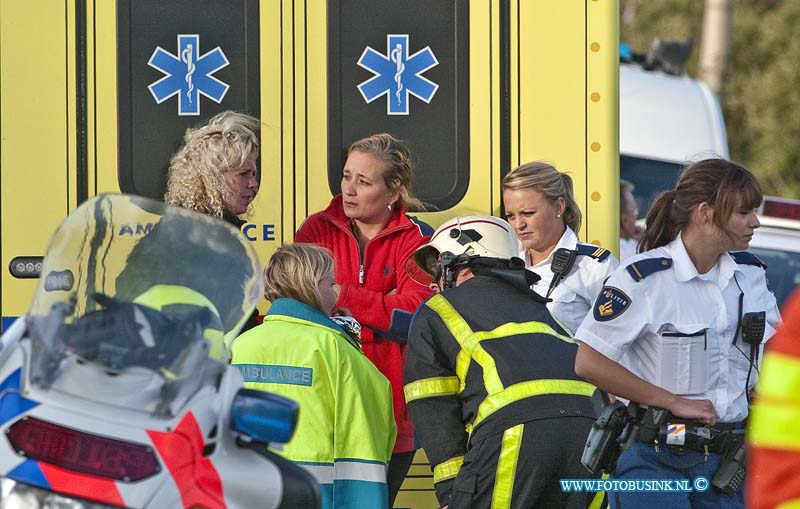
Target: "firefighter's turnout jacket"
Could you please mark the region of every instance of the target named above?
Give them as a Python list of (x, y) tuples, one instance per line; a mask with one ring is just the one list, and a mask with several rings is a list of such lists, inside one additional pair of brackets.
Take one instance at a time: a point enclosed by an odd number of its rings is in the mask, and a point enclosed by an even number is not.
[(345, 331), (318, 310), (296, 300), (283, 298), (273, 302), (262, 324), (239, 336), (232, 345), (232, 362), (242, 373), (246, 387), (276, 393), (297, 401), (300, 406), (297, 428), (291, 440), (275, 452), (303, 466), (320, 482), (323, 509), (341, 508), (386, 507), (388, 503), (386, 471), (396, 437), (390, 383), (361, 351)]
[[(523, 423), (545, 419), (584, 416), (587, 430), (595, 416), (589, 399), (595, 387), (581, 379), (573, 372), (577, 346), (552, 317), (543, 304), (532, 297), (529, 290), (514, 286), (499, 278), (488, 275), (479, 275), (428, 299), (419, 309), (413, 321), (408, 344), (404, 392), (416, 430), (433, 468), (437, 496), (443, 505), (450, 502), (450, 492), (469, 448), (481, 440)], [(497, 466), (499, 479), (504, 477), (513, 484), (514, 466), (501, 462)], [(585, 440), (585, 434), (578, 439), (579, 450)]]

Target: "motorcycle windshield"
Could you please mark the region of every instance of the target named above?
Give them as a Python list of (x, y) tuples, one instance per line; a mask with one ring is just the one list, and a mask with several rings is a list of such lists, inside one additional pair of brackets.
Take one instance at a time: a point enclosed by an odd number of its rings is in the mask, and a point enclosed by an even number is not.
[(181, 403), (204, 386), (216, 383), (229, 357), (227, 346), (242, 328), (263, 293), (261, 270), (253, 249), (238, 229), (216, 218), (137, 196), (106, 194), (88, 200), (68, 216), (50, 238), (39, 283), (27, 319), (31, 350), (30, 383), (46, 388), (105, 403), (169, 415)]

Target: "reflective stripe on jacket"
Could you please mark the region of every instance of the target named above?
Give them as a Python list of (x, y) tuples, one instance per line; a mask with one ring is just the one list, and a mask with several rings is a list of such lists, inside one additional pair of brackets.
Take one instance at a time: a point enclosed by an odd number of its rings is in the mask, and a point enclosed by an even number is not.
[(800, 291), (796, 291), (781, 310), (786, 320), (768, 344), (756, 391), (757, 397), (751, 409), (749, 426), (747, 433), (749, 444), (747, 460), (747, 470), (746, 507), (758, 509), (778, 507), (782, 509), (800, 508)]
[(293, 438), (277, 453), (303, 466), (312, 473), (322, 486), (323, 508), (387, 507), (386, 470), (396, 436), (389, 382), (348, 338), (345, 332), (318, 310), (292, 299), (278, 299), (273, 303), (262, 324), (245, 333), (233, 342), (232, 361), (242, 372), (246, 387), (272, 392), (291, 398), (300, 404), (298, 426)]
[(469, 442), (532, 420), (565, 416), (593, 416), (590, 397), (595, 387), (581, 379), (573, 372), (577, 346), (552, 317), (544, 306), (526, 293), (497, 278), (478, 275), (455, 288), (447, 290), (425, 302), (414, 319), (408, 345), (405, 375), (405, 397), (418, 434), (434, 469), (434, 480), (440, 501), (445, 501), (459, 470)]

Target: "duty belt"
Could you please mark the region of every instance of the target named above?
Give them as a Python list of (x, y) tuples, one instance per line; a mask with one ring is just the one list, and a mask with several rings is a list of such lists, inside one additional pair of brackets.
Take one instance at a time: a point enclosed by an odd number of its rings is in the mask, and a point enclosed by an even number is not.
[(638, 428), (636, 432), (636, 440), (645, 443), (658, 443), (705, 453), (725, 454), (735, 443), (741, 440), (744, 432), (742, 423), (719, 423), (714, 426), (707, 425), (699, 421), (672, 416), (670, 412), (658, 408), (650, 407), (638, 415)]
[(680, 422), (681, 420), (673, 418), (663, 426), (658, 438), (659, 443), (663, 442), (668, 447), (676, 447), (704, 453), (707, 457), (709, 453), (715, 453), (721, 456), (719, 465), (711, 480), (711, 484), (718, 490), (729, 495), (739, 491), (744, 483), (746, 468), (746, 450), (743, 423), (721, 423), (713, 428), (697, 421)]
[(695, 420), (676, 418), (667, 410), (653, 407), (647, 408), (632, 402), (627, 408), (618, 401), (611, 403), (604, 401), (605, 405), (599, 412), (599, 416), (588, 435), (581, 461), (594, 475), (603, 471), (611, 473), (615, 470), (617, 458), (622, 448), (626, 448), (634, 441), (652, 445), (657, 449), (661, 445), (683, 448), (707, 454), (714, 453), (721, 455), (719, 466), (711, 481), (711, 485), (720, 492), (730, 495), (739, 491), (745, 479), (746, 461), (746, 450), (743, 423), (720, 423), (712, 427)]
[(738, 435), (743, 435), (744, 431), (740, 423), (721, 423), (712, 427), (698, 421), (674, 419), (664, 425), (659, 435), (659, 442), (674, 447), (683, 448), (699, 452), (724, 454), (729, 450), (733, 443), (737, 441)]

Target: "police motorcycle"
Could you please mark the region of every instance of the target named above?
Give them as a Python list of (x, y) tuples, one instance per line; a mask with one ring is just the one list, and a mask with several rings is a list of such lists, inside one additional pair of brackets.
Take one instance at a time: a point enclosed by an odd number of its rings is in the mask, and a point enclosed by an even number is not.
[(298, 408), (294, 402), (276, 395), (244, 389), (239, 371), (228, 365), (225, 345), (238, 333), (264, 290), (258, 260), (240, 232), (222, 221), (139, 197), (120, 195), (101, 195), (84, 203), (66, 218), (50, 239), (36, 293), (27, 315), (18, 319), (0, 339), (0, 508), (128, 509), (190, 509), (319, 507), (318, 485), (303, 469), (267, 451), (267, 446), (288, 442), (295, 428)]

